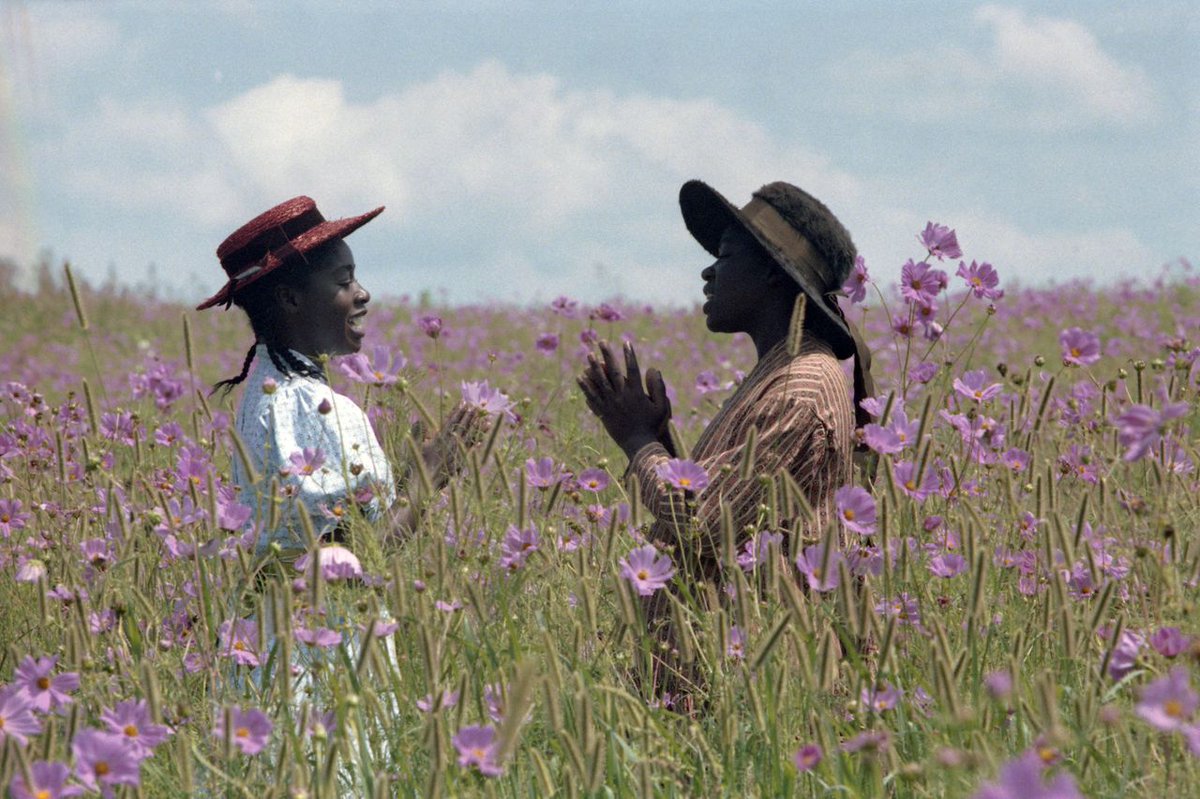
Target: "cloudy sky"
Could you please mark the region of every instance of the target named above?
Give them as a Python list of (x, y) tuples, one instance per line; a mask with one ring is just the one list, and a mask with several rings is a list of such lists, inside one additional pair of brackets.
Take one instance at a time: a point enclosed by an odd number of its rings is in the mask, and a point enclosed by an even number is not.
[(363, 280), (378, 296), (443, 290), (450, 301), (546, 301), (561, 293), (594, 301), (616, 295), (684, 305), (697, 299), (705, 256), (678, 219), (677, 190), (685, 179), (702, 177), (740, 205), (762, 183), (787, 179), (823, 198), (846, 223), (874, 274), (890, 280), (918, 249), (914, 236), (930, 218), (955, 227), (968, 257), (993, 262), (1003, 279), (1030, 284), (1081, 277), (1109, 280), (1156, 274), (1165, 263), (1200, 257), (1200, 68), (1200, 10), (1190, 1), (989, 3), (925, 2), (588, 3), (571, 10), (559, 2), (212, 2), (0, 0), (0, 255), (30, 265), (42, 251), (69, 260), (94, 283), (112, 275), (131, 286), (152, 282), (166, 295), (196, 301), (222, 283), (214, 248), (235, 226), (296, 193), (312, 195), (329, 218), (387, 205), (387, 212), (350, 238)]

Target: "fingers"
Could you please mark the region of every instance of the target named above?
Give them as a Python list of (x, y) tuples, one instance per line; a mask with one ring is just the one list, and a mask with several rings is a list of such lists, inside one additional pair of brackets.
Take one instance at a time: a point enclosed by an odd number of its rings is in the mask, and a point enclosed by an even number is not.
[(597, 392), (610, 393), (614, 391), (614, 387), (610, 380), (606, 369), (590, 351), (587, 357), (588, 364), (584, 372), (583, 377), (587, 378)]
[(655, 407), (664, 410), (665, 416), (669, 417), (671, 408), (665, 385), (661, 374), (658, 369), (651, 368), (646, 375), (646, 383), (647, 393), (652, 403)]
[(623, 349), (624, 349), (626, 376), (628, 383), (642, 388), (642, 378), (640, 368), (633, 345), (629, 342), (625, 342)]
[(601, 341), (599, 346), (603, 360), (605, 372), (609, 382), (616, 391), (621, 391), (625, 384), (626, 378), (618, 363), (616, 358), (613, 353), (611, 348), (607, 342)]

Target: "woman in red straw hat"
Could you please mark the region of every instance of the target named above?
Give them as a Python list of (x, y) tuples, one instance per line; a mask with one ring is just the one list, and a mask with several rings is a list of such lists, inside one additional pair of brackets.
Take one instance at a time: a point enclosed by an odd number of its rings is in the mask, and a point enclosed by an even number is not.
[[(232, 468), (242, 502), (253, 508), (260, 527), (259, 550), (275, 544), (294, 553), (305, 547), (301, 515), (307, 513), (317, 534), (328, 538), (352, 503), (373, 518), (391, 509), (396, 496), (391, 467), (364, 412), (352, 400), (330, 389), (321, 364), (326, 357), (350, 354), (360, 350), (370, 294), (356, 279), (354, 257), (344, 238), (383, 212), (382, 207), (354, 217), (327, 221), (311, 198), (300, 196), (276, 206), (243, 225), (218, 246), (217, 255), (229, 281), (197, 309), (236, 305), (245, 311), (256, 336), (238, 376), (217, 383), (213, 390), (244, 387), (235, 422), (249, 463), (235, 457)], [(439, 436), (426, 451), (436, 482), (448, 480), (450, 458), (438, 456), (454, 450), (453, 436), (468, 434), (481, 421), (461, 405), (451, 416)], [(393, 520), (403, 529), (412, 526), (412, 509), (406, 504), (393, 512)], [(276, 496), (283, 500), (279, 514), (271, 511)]]

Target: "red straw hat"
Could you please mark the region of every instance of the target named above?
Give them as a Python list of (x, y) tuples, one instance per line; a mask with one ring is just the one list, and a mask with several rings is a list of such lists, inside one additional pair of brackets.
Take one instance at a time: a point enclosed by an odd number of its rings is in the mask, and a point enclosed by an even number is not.
[(299, 196), (278, 205), (249, 221), (224, 240), (217, 249), (216, 254), (229, 280), (217, 293), (197, 306), (197, 311), (223, 303), (227, 309), (237, 292), (280, 267), (299, 261), (306, 261), (306, 255), (329, 241), (345, 237), (384, 211), (382, 206), (358, 216), (327, 221), (317, 208), (315, 201), (306, 196)]

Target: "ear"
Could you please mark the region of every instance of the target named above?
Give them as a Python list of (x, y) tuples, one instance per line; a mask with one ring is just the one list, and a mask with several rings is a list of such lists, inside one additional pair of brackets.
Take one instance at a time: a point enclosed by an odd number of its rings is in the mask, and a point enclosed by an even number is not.
[(298, 292), (294, 286), (286, 283), (282, 283), (274, 287), (273, 294), (277, 306), (286, 313), (293, 314), (297, 313), (301, 310), (302, 302)]

